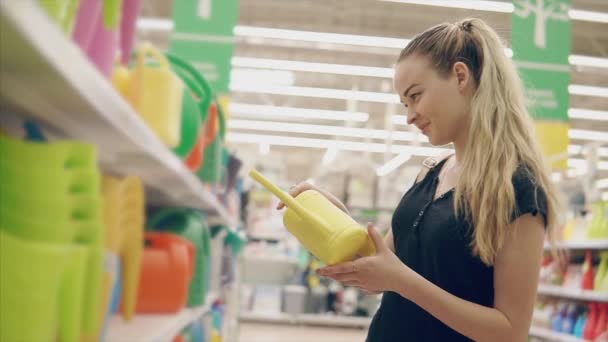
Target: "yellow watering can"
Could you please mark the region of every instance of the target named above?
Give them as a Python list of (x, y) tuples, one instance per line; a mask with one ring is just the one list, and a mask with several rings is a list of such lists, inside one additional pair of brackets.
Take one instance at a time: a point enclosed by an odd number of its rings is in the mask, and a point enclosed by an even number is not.
[(305, 191), (294, 198), (287, 193), (281, 190), (256, 170), (251, 170), (250, 176), (265, 187), (286, 204), (287, 208), (284, 217), (284, 225), (300, 242), (308, 250), (326, 264), (331, 265), (351, 260), (357, 255), (368, 256), (375, 253), (375, 247), (366, 230), (344, 212), (337, 207), (318, 191), (312, 190)]
[[(138, 49), (135, 69), (128, 73), (123, 69), (113, 76), (113, 82), (120, 92), (128, 94), (127, 98), (131, 104), (163, 142), (170, 147), (175, 147), (180, 143), (181, 129), (181, 113), (184, 83), (171, 69), (167, 58), (149, 43), (144, 43)], [(146, 56), (152, 56), (159, 65), (155, 66), (146, 63)]]
[[(144, 194), (143, 185), (139, 177), (131, 176), (121, 179), (108, 176), (103, 176), (102, 190), (104, 198), (104, 221), (106, 225), (106, 249), (121, 257), (124, 265), (122, 273), (123, 285), (123, 318), (128, 321), (132, 318), (135, 312), (138, 286), (140, 277), (141, 259), (143, 251), (144, 208)], [(103, 300), (102, 311), (107, 311), (110, 304), (111, 281), (106, 281), (102, 296)]]

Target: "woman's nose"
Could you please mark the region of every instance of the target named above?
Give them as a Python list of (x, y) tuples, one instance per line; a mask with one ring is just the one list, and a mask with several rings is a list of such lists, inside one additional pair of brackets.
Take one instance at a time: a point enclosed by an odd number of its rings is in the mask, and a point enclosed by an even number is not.
[(410, 125), (411, 125), (416, 121), (417, 117), (416, 113), (412, 109), (408, 108), (406, 116), (407, 116), (407, 124)]

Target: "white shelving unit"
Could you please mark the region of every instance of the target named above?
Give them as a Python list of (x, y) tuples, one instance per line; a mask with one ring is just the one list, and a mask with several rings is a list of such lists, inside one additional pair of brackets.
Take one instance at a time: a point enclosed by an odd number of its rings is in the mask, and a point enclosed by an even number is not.
[(530, 336), (532, 336), (545, 339), (546, 341), (557, 342), (584, 342), (587, 340), (580, 339), (575, 337), (571, 335), (560, 333), (555, 332), (548, 329), (532, 326), (530, 332)]
[(538, 294), (541, 295), (552, 296), (572, 299), (585, 301), (596, 302), (601, 302), (608, 303), (608, 293), (604, 293), (593, 291), (579, 289), (575, 289), (565, 288), (560, 286), (540, 284), (538, 290)]
[(214, 294), (210, 294), (207, 299), (206, 304), (197, 308), (187, 308), (175, 314), (147, 314), (137, 315), (131, 322), (126, 322), (119, 316), (113, 316), (110, 321), (110, 325), (106, 339), (107, 341), (118, 342), (169, 342), (186, 327), (209, 312), (213, 303), (218, 297)]
[(266, 323), (295, 324), (317, 326), (344, 327), (345, 328), (368, 328), (371, 322), (371, 318), (365, 317), (354, 317), (314, 314), (306, 314), (296, 315), (284, 313), (268, 313), (242, 312), (240, 315), (241, 320), (244, 321)]
[[(568, 241), (557, 243), (556, 247), (565, 249), (578, 250), (608, 250), (608, 239), (598, 239), (596, 240), (572, 241)], [(545, 250), (549, 250), (550, 248), (549, 244), (545, 242)]]
[(0, 101), (4, 115), (16, 115), (34, 119), (41, 124), (51, 139), (66, 138), (86, 141), (97, 144), (102, 171), (109, 174), (140, 176), (146, 186), (148, 204), (172, 205), (202, 209), (228, 226), (236, 226), (234, 222), (213, 194), (205, 190), (200, 181), (184, 165), (154, 134), (139, 116), (118, 93), (111, 84), (89, 61), (81, 51), (49, 18), (35, 0), (0, 1), (0, 30), (2, 34), (0, 41)]

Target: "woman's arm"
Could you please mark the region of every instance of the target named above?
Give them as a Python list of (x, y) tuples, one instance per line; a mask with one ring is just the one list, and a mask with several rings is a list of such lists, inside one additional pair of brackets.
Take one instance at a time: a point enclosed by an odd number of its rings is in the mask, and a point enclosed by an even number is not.
[(494, 308), (485, 307), (459, 298), (440, 288), (416, 273), (414, 279), (405, 279), (408, 272), (402, 272), (403, 284), (398, 292), (404, 297), (409, 299), (458, 332), (476, 341), (527, 341), (536, 295), (543, 246), (544, 234), (542, 218), (526, 214), (515, 221), (511, 226), (513, 232), (496, 258), (494, 274), (495, 299)]

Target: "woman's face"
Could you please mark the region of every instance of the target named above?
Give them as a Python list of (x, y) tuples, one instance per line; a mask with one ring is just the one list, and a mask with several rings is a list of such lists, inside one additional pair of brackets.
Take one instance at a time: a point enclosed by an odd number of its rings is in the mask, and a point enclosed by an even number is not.
[(447, 76), (440, 76), (431, 66), (427, 57), (412, 55), (402, 60), (395, 66), (394, 87), (406, 109), (408, 124), (412, 124), (419, 128), (428, 138), (432, 145), (444, 145), (465, 139), (467, 134), (470, 121), (470, 104), (473, 92), (471, 88), (472, 79), (466, 65), (462, 63), (456, 63)]

